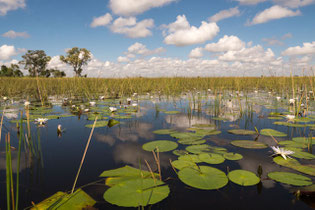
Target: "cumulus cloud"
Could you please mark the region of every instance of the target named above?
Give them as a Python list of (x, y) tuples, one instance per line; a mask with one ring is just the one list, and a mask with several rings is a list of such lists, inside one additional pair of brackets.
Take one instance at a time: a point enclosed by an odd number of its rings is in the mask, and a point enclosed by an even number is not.
[(281, 53), (284, 56), (289, 56), (300, 55), (315, 54), (315, 41), (311, 42), (312, 43), (308, 42), (302, 44), (304, 45), (301, 47), (300, 46), (290, 47), (285, 50)]
[(192, 26), (191, 27), (184, 14), (181, 16), (179, 15), (174, 23), (167, 25), (162, 26), (162, 27), (167, 29), (167, 32), (163, 31), (166, 36), (164, 40), (164, 43), (171, 45), (182, 46), (204, 43), (204, 42), (212, 39), (217, 35), (220, 30), (216, 23), (212, 22), (213, 23), (207, 23), (209, 22), (202, 21), (200, 27), (198, 28), (194, 26)]
[(284, 42), (283, 41), (287, 39), (292, 38), (292, 34), (290, 33), (286, 33), (288, 34), (284, 34), (279, 40), (277, 37), (267, 38), (263, 38), (262, 41), (266, 43), (268, 45), (272, 46), (276, 45), (280, 46), (284, 45)]
[(197, 48), (196, 48), (192, 50), (191, 51), (189, 55), (190, 58), (199, 58), (203, 57), (203, 48), (199, 47)]
[(125, 34), (127, 37), (132, 38), (141, 38), (146, 37), (152, 35), (152, 32), (148, 29), (154, 27), (154, 23), (153, 19), (145, 19), (137, 23), (137, 19), (135, 17), (131, 17), (127, 18), (119, 17), (114, 21), (112, 25), (110, 25), (110, 30), (114, 33)]
[(271, 21), (272, 20), (279, 19), (287, 17), (291, 17), (301, 15), (301, 13), (299, 10), (293, 11), (287, 8), (279, 6), (280, 5), (275, 5), (257, 14), (253, 19), (248, 25), (252, 25), (259, 24)]
[(219, 52), (232, 51), (236, 51), (240, 50), (245, 47), (245, 43), (242, 41), (236, 36), (229, 36), (225, 35), (224, 37), (220, 39), (217, 43), (212, 43), (208, 44), (205, 46), (205, 50), (212, 52)]
[(136, 57), (134, 56), (130, 56), (130, 54), (137, 55), (141, 55), (146, 56), (155, 54), (159, 54), (166, 51), (165, 50), (163, 47), (157, 48), (153, 50), (151, 50), (147, 49), (147, 47), (141, 43), (137, 42), (136, 42), (128, 48), (128, 52), (125, 53), (129, 55), (129, 57)]
[(0, 15), (2, 16), (6, 15), (8, 11), (20, 9), (18, 8), (25, 8), (26, 4), (25, 5), (25, 0), (0, 0)]
[(101, 26), (105, 26), (109, 24), (112, 20), (112, 18), (111, 14), (107, 13), (105, 15), (98, 17), (94, 17), (92, 23), (89, 25), (94, 28), (95, 27)]
[(235, 0), (233, 1), (237, 1), (242, 5), (255, 5), (262, 2), (265, 2), (267, 0)]
[(28, 38), (31, 36), (26, 32), (16, 32), (12, 30), (9, 31), (1, 35), (4, 37), (9, 38), (11, 38), (12, 39), (20, 37), (23, 38)]
[(9, 60), (11, 57), (16, 55), (20, 53), (14, 48), (16, 47), (9, 45), (2, 45), (0, 48), (0, 60)]
[(273, 0), (274, 3), (279, 5), (292, 8), (296, 8), (306, 6), (312, 4), (314, 4), (315, 2), (315, 0)]
[(117, 59), (118, 62), (128, 62), (131, 60), (127, 57), (121, 56), (120, 55)]
[(213, 22), (217, 22), (223, 19), (229, 18), (234, 16), (238, 16), (240, 15), (240, 11), (239, 11), (238, 7), (233, 7), (235, 8), (226, 9), (228, 10), (223, 10), (217, 13), (209, 18), (209, 21)]
[(131, 16), (140, 14), (144, 12), (153, 8), (160, 7), (175, 1), (177, 0), (110, 0), (109, 4), (109, 8), (111, 9), (114, 14), (126, 16)]

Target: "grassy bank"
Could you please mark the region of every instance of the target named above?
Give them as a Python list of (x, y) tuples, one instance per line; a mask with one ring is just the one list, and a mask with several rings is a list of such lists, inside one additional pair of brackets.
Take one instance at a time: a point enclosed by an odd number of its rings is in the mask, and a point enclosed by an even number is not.
[(206, 78), (183, 78), (179, 77), (173, 78), (129, 78), (117, 79), (95, 78), (39, 78), (37, 83), (35, 78), (10, 78), (0, 77), (0, 95), (11, 97), (34, 97), (38, 98), (38, 86), (43, 98), (47, 97), (51, 95), (58, 95), (67, 97), (80, 96), (91, 98), (101, 95), (110, 97), (126, 95), (127, 96), (136, 93), (140, 94), (153, 93), (157, 93), (169, 95), (175, 95), (189, 90), (204, 91), (211, 89), (212, 91), (233, 90), (250, 91), (258, 89), (260, 90), (273, 91), (281, 93), (287, 93), (293, 89), (292, 86), (297, 91), (303, 89), (308, 91), (313, 90), (313, 86), (315, 77), (259, 77), (228, 77)]

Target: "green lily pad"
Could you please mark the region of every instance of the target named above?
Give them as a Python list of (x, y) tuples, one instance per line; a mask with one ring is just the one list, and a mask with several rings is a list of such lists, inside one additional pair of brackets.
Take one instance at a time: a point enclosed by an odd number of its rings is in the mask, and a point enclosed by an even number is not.
[(294, 121), (297, 122), (307, 123), (313, 121), (315, 121), (311, 119), (306, 117), (302, 117), (300, 118), (295, 118)]
[(277, 144), (282, 145), (286, 147), (290, 147), (301, 148), (307, 148), (307, 144), (301, 143), (296, 142), (291, 140), (287, 140), (283, 141), (279, 141), (279, 143)]
[(206, 129), (215, 129), (216, 125), (214, 124), (193, 124), (192, 127)]
[(120, 122), (114, 119), (110, 119), (108, 122), (108, 127), (112, 127), (118, 124), (120, 124)]
[(178, 111), (166, 111), (163, 113), (168, 114), (178, 114), (182, 112)]
[(228, 121), (228, 119), (227, 118), (219, 117), (214, 117), (211, 119), (219, 121)]
[(176, 133), (171, 133), (170, 135), (175, 138), (179, 139), (188, 138), (195, 138), (193, 137), (202, 138), (205, 136), (203, 135), (199, 135), (195, 133), (189, 132), (174, 132)]
[(311, 137), (295, 137), (293, 138), (292, 139), (292, 140), (298, 143), (302, 143), (307, 145), (307, 144), (311, 143), (309, 144), (315, 144), (315, 137), (309, 138)]
[(297, 160), (293, 159), (289, 159), (285, 160), (285, 159), (279, 156), (278, 156), (274, 158), (273, 157), (273, 161), (279, 165), (293, 169), (302, 173), (304, 173), (310, 175), (315, 176), (315, 166), (313, 165), (304, 165), (300, 164)]
[[(104, 127), (106, 127), (108, 125), (108, 121), (97, 121), (95, 125), (95, 128)], [(90, 128), (92, 128), (94, 123), (93, 124), (89, 124), (85, 125), (85, 127)]]
[(286, 126), (289, 127), (307, 127), (307, 125), (303, 124), (292, 123), (288, 122), (279, 121), (275, 122), (273, 124)]
[(202, 153), (200, 154), (199, 155), (199, 159), (203, 162), (210, 164), (220, 164), (224, 162), (225, 160), (223, 156), (218, 154), (212, 153)]
[(198, 167), (195, 162), (182, 160), (174, 160), (176, 161), (172, 161), (171, 163), (173, 166), (174, 167), (179, 170), (182, 170), (183, 168), (190, 167), (197, 169), (198, 169)]
[(275, 120), (279, 120), (283, 119), (283, 118), (279, 116), (280, 117), (275, 117), (277, 116), (273, 117), (268, 117), (268, 119)]
[(196, 188), (200, 189), (209, 190), (218, 189), (224, 187), (228, 182), (228, 180), (225, 173), (222, 171), (218, 169), (212, 167), (206, 166), (200, 166), (200, 169), (188, 168), (188, 167), (183, 169), (178, 172), (178, 176), (181, 181), (190, 186)]
[(171, 129), (160, 129), (158, 130), (153, 131), (154, 134), (170, 134), (175, 132), (177, 132)]
[(242, 159), (244, 157), (240, 154), (236, 153), (229, 152), (231, 153), (227, 153), (223, 154), (223, 157), (228, 160), (233, 160), (233, 161)]
[(175, 155), (180, 156), (188, 154), (189, 153), (185, 150), (174, 150), (173, 153)]
[(310, 178), (300, 175), (294, 173), (286, 172), (270, 172), (269, 174), (268, 172), (268, 177), (276, 181), (286, 184), (288, 184), (296, 186), (305, 186), (310, 185), (312, 184), (312, 180)]
[(188, 138), (184, 138), (186, 139), (182, 139), (178, 140), (178, 143), (186, 145), (193, 145), (202, 144), (206, 142), (206, 140), (202, 139), (200, 139), (200, 138), (196, 140)]
[(257, 134), (256, 131), (249, 130), (239, 129), (231, 129), (233, 130), (228, 130), (229, 133), (237, 135), (253, 135)]
[(229, 172), (228, 177), (231, 181), (239, 185), (244, 186), (250, 186), (258, 184), (260, 181), (259, 177), (258, 177), (252, 172), (244, 170), (232, 170), (234, 171)]
[(125, 166), (120, 168), (103, 171), (100, 177), (114, 177), (131, 176), (139, 176), (143, 177), (151, 175), (151, 173), (147, 171), (146, 171), (131, 167), (127, 165)]
[(268, 147), (266, 144), (260, 142), (249, 140), (233, 140), (235, 141), (231, 141), (230, 143), (235, 146), (243, 148), (254, 149), (264, 149)]
[(294, 151), (294, 153), (290, 155), (290, 156), (303, 159), (308, 159), (310, 160), (315, 158), (315, 155), (312, 154), (307, 152), (299, 151)]
[(221, 131), (217, 130), (202, 129), (199, 129), (195, 130), (197, 135), (203, 136), (212, 135), (217, 135), (221, 133)]
[(142, 146), (143, 149), (147, 151), (153, 151), (165, 152), (173, 150), (177, 148), (178, 146), (179, 145), (175, 142), (166, 140), (158, 140), (156, 141), (152, 141), (147, 143)]
[(260, 132), (261, 135), (269, 136), (280, 137), (285, 137), (288, 135), (284, 133), (273, 129), (262, 129)]
[(186, 147), (186, 150), (191, 153), (196, 154), (206, 153), (210, 152), (212, 153), (223, 154), (227, 152), (227, 150), (225, 148), (221, 147), (216, 147), (205, 144), (200, 144), (202, 145), (194, 145)]
[(168, 196), (170, 191), (168, 186), (164, 185), (164, 182), (158, 180), (148, 179), (135, 179), (137, 180), (132, 180), (120, 183), (108, 189), (104, 194), (104, 199), (108, 202), (115, 205), (126, 207), (131, 207), (146, 206), (150, 204), (154, 204), (164, 199)]
[(199, 157), (200, 156), (196, 155), (186, 154), (188, 155), (183, 155), (178, 157), (179, 160), (190, 161), (195, 163), (199, 163), (202, 162), (199, 158)]

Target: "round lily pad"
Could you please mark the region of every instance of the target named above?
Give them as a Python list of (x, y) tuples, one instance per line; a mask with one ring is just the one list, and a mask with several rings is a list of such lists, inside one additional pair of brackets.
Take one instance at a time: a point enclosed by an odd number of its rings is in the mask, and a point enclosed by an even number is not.
[(108, 202), (115, 205), (126, 207), (132, 207), (145, 206), (150, 204), (154, 204), (164, 199), (168, 196), (170, 191), (168, 186), (164, 185), (164, 182), (158, 180), (148, 179), (136, 179), (117, 184), (107, 190), (104, 194), (104, 199)]
[(147, 151), (153, 151), (165, 152), (173, 150), (177, 148), (178, 144), (176, 142), (165, 140), (159, 140), (155, 141), (149, 142), (143, 145), (142, 148)]
[(263, 149), (269, 147), (265, 144), (260, 142), (249, 140), (233, 140), (235, 141), (231, 141), (231, 144), (235, 146), (244, 148), (253, 149)]
[(288, 135), (284, 133), (273, 129), (262, 129), (260, 132), (261, 135), (269, 136), (280, 137), (285, 137)]
[(229, 133), (237, 135), (253, 135), (257, 134), (256, 131), (251, 130), (237, 129), (231, 129), (233, 130), (228, 130)]
[(200, 156), (196, 155), (186, 154), (188, 155), (183, 155), (178, 158), (180, 160), (189, 161), (197, 163), (203, 162), (199, 159), (199, 157)]
[(235, 170), (230, 172), (229, 171), (228, 177), (231, 181), (239, 185), (244, 186), (250, 186), (258, 184), (260, 181), (259, 177), (258, 177), (252, 172), (245, 170)]
[(154, 134), (170, 134), (176, 132), (174, 130), (170, 129), (161, 129), (153, 131)]
[(213, 135), (217, 135), (221, 133), (221, 131), (217, 130), (201, 129), (197, 129), (196, 132), (196, 134), (202, 136)]
[[(95, 125), (95, 128), (104, 127), (106, 127), (108, 125), (108, 121), (97, 121)], [(94, 123), (93, 124), (89, 124), (85, 125), (85, 127), (92, 128)]]
[(286, 147), (290, 147), (301, 148), (307, 148), (307, 144), (301, 143), (296, 142), (291, 140), (284, 140), (286, 141), (281, 141), (277, 144), (282, 145)]
[(197, 169), (198, 169), (198, 167), (195, 162), (182, 160), (176, 160), (171, 162), (174, 168), (175, 167), (177, 169), (182, 170), (183, 168), (190, 167)]
[(174, 150), (173, 153), (175, 155), (180, 156), (188, 154), (189, 153), (185, 150)]
[(227, 150), (225, 148), (221, 147), (216, 147), (205, 144), (200, 144), (202, 145), (194, 145), (186, 147), (186, 150), (191, 153), (198, 154), (210, 152), (219, 154), (226, 153)]
[(306, 174), (313, 176), (315, 176), (315, 166), (313, 165), (303, 165), (296, 160), (294, 159), (288, 159), (286, 160), (280, 156), (278, 156), (273, 158), (273, 161), (279, 165), (293, 169)]
[(308, 144), (315, 144), (315, 137), (311, 138), (305, 137), (295, 137), (293, 138), (292, 139), (292, 140), (298, 143), (303, 143), (307, 145)]
[(217, 189), (224, 187), (228, 182), (228, 180), (225, 173), (222, 171), (218, 169), (212, 167), (206, 166), (200, 166), (199, 171), (198, 169), (190, 168), (185, 168), (179, 171), (178, 174), (179, 179), (186, 184), (192, 187), (194, 187), (200, 189), (208, 190)]
[(225, 160), (223, 156), (218, 154), (212, 153), (202, 153), (200, 154), (199, 155), (199, 159), (203, 162), (211, 164), (219, 164), (224, 162)]
[(198, 138), (200, 139), (193, 140), (195, 139), (186, 138), (184, 139), (182, 139), (178, 140), (178, 143), (186, 145), (191, 145), (202, 144), (206, 142), (206, 140), (202, 139)]
[(229, 152), (230, 153), (227, 153), (223, 154), (223, 157), (228, 160), (235, 160), (233, 161), (238, 160), (239, 160), (243, 158), (243, 156), (241, 154)]
[(305, 186), (310, 185), (312, 184), (312, 180), (309, 178), (298, 174), (287, 172), (270, 172), (269, 174), (268, 172), (268, 177), (276, 181), (286, 184), (288, 184), (296, 186)]
[(213, 129), (217, 126), (214, 124), (195, 124), (191, 126), (193, 127), (205, 129)]

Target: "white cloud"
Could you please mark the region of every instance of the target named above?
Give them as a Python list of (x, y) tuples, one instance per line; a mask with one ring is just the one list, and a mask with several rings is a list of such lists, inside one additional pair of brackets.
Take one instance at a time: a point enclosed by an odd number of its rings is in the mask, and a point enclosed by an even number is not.
[(135, 17), (131, 17), (127, 18), (119, 17), (114, 21), (112, 25), (110, 25), (110, 30), (114, 33), (125, 34), (127, 37), (132, 38), (141, 38), (146, 37), (152, 35), (152, 32), (148, 29), (154, 27), (154, 23), (153, 19), (146, 19), (141, 21), (137, 23), (137, 21)]
[(212, 43), (208, 44), (205, 46), (205, 50), (212, 52), (219, 52), (232, 51), (236, 51), (240, 50), (245, 47), (245, 43), (242, 41), (236, 36), (229, 36), (225, 35), (224, 37), (220, 39), (217, 43)]
[(11, 38), (12, 39), (20, 37), (23, 38), (28, 38), (31, 36), (26, 32), (16, 32), (12, 30), (9, 31), (1, 35), (4, 37), (9, 38)]
[(131, 16), (143, 13), (144, 12), (153, 8), (160, 7), (175, 1), (177, 0), (110, 0), (109, 4), (109, 8), (111, 9), (114, 14), (126, 16)]
[(20, 53), (15, 49), (15, 47), (14, 46), (6, 45), (2, 45), (0, 48), (0, 60), (9, 60), (11, 57), (16, 55)]
[(244, 63), (259, 63), (261, 64), (268, 63), (272, 62), (276, 60), (275, 56), (272, 50), (269, 48), (265, 51), (262, 46), (258, 45), (248, 48), (244, 48), (238, 51), (229, 51), (219, 56), (219, 60), (223, 61), (232, 62), (238, 61)]
[(314, 4), (315, 2), (315, 0), (273, 0), (274, 3), (279, 5), (292, 8), (296, 8), (306, 6), (312, 4)]
[(94, 28), (95, 27), (101, 26), (105, 26), (109, 24), (112, 20), (112, 18), (111, 14), (107, 13), (105, 15), (98, 17), (94, 17), (92, 23), (89, 25)]
[[(201, 26), (198, 28), (194, 26), (192, 26), (191, 27), (184, 14), (181, 16), (179, 15), (174, 23), (172, 23), (166, 26), (164, 25), (163, 27), (168, 29), (168, 35), (164, 38), (164, 43), (171, 45), (182, 46), (204, 43), (205, 41), (210, 40), (217, 35), (220, 30), (216, 23), (212, 22), (213, 23), (209, 23), (204, 21), (201, 22)], [(163, 33), (167, 34), (166, 32)]]
[(199, 47), (197, 48), (196, 48), (192, 50), (191, 51), (189, 55), (190, 58), (199, 58), (203, 57), (203, 48)]
[(299, 10), (293, 11), (287, 8), (282, 7), (277, 5), (275, 5), (257, 14), (249, 24), (250, 25), (252, 25), (264, 23), (272, 20), (279, 19), (287, 17), (291, 17), (301, 15), (301, 13)]
[(237, 1), (242, 5), (255, 5), (262, 2), (265, 2), (267, 0), (235, 0), (233, 1)]
[(25, 5), (25, 0), (0, 0), (0, 15), (2, 16), (6, 15), (8, 11), (20, 9), (18, 8), (25, 8), (26, 4)]
[(281, 53), (284, 56), (289, 56), (300, 55), (315, 54), (315, 41), (314, 41), (310, 43), (309, 42), (303, 43), (303, 45), (302, 47), (298, 46), (294, 47), (290, 47), (285, 50)]
[(213, 22), (217, 22), (223, 19), (229, 18), (234, 16), (238, 16), (240, 15), (240, 11), (239, 11), (238, 7), (233, 7), (235, 8), (226, 9), (228, 10), (223, 10), (217, 13), (209, 18), (209, 21)]
[(278, 40), (278, 39), (274, 37), (272, 38), (263, 38), (262, 41), (266, 43), (268, 45), (273, 46), (277, 45), (280, 46), (284, 45), (283, 41)]
[(128, 57), (119, 56), (117, 59), (118, 62), (129, 62), (130, 61)]
[(124, 53), (128, 55), (130, 55), (127, 57), (136, 57), (134, 56), (130, 56), (131, 55), (129, 54), (136, 55), (141, 55), (146, 56), (155, 54), (159, 54), (165, 51), (165, 49), (161, 47), (153, 50), (148, 50), (146, 46), (138, 42), (136, 42), (136, 43), (132, 45), (128, 48), (128, 52)]

